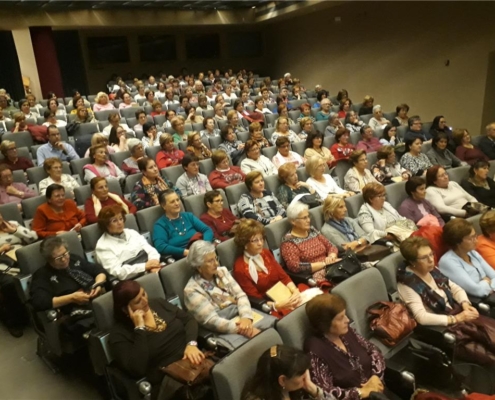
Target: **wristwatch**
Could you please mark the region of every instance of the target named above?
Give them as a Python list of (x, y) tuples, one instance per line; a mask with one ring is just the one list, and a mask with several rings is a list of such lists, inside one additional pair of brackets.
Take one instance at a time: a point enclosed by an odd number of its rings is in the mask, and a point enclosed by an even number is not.
[(186, 344), (189, 346), (196, 346), (197, 348), (198, 343), (195, 341), (191, 341)]
[(359, 388), (357, 389), (356, 390), (360, 399), (362, 399), (362, 393), (360, 389)]
[(360, 245), (361, 247), (362, 243), (361, 239), (358, 239), (357, 241), (359, 247)]

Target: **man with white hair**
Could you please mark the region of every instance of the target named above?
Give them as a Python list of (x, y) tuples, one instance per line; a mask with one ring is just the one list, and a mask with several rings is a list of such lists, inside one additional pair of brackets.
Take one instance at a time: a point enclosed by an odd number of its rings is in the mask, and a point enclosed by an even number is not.
[(320, 84), (316, 84), (318, 85), (315, 85), (315, 92), (318, 93), (322, 90), (322, 86)]
[(490, 160), (495, 160), (495, 122), (494, 122), (487, 125), (485, 129), (486, 129), (486, 135), (480, 140), (479, 144), (479, 148), (488, 156)]
[(285, 85), (292, 85), (293, 82), (292, 81), (291, 74), (288, 72), (284, 74), (284, 77)]

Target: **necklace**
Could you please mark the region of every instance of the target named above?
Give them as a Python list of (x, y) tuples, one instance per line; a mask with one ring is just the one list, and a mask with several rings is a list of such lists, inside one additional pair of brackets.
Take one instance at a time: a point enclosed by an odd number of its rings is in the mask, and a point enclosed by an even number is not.
[(181, 230), (178, 229), (172, 221), (174, 221), (173, 220), (167, 217), (167, 218), (172, 225), (175, 230), (178, 234), (179, 236), (183, 236), (186, 234), (187, 230), (185, 226), (184, 220), (183, 220), (182, 216), (179, 215), (179, 218), (182, 225)]

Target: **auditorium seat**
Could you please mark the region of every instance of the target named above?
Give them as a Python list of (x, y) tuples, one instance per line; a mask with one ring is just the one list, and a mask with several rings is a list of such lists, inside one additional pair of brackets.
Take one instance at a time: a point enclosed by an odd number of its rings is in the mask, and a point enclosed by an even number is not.
[(13, 203), (6, 203), (8, 204), (4, 204), (0, 205), (0, 213), (5, 221), (16, 221), (20, 226), (24, 226), (24, 222), (22, 218), (22, 215), (17, 206), (17, 204)]
[(176, 166), (171, 166), (164, 168), (160, 171), (162, 176), (167, 179), (171, 182), (175, 184), (176, 183), (178, 178), (185, 173), (184, 168), (180, 165), (174, 165)]
[[(200, 172), (208, 177), (211, 172), (215, 169), (214, 165), (210, 157), (206, 159), (202, 160), (199, 161), (199, 170)], [(207, 140), (209, 140), (206, 138), (202, 138)], [(209, 147), (209, 142), (208, 145)]]
[(263, 155), (271, 160), (277, 154), (278, 150), (276, 146), (273, 146), (269, 147), (264, 147), (261, 149)]
[(323, 206), (319, 206), (309, 210), (309, 212), (311, 219), (311, 223), (316, 229), (320, 231), (324, 223), (325, 223), (323, 213)]
[(80, 159), (72, 160), (70, 162), (71, 169), (74, 174), (78, 174), (79, 175), (82, 182), (84, 182), (84, 174), (83, 167), (88, 164), (91, 164), (91, 160), (88, 156), (88, 158), (84, 158)]
[(245, 184), (246, 183), (239, 183), (234, 185), (228, 186), (225, 190), (226, 194), (231, 210), (232, 211), (234, 215), (240, 216), (237, 209), (237, 204), (242, 194), (247, 193), (249, 192)]
[(120, 109), (120, 114), (122, 118), (130, 118), (135, 117), (136, 110), (137, 111), (141, 109), (142, 111), (142, 107), (136, 107), (132, 106), (134, 107), (124, 108)]
[(403, 182), (393, 183), (385, 186), (386, 194), (386, 201), (390, 203), (395, 210), (398, 210), (403, 201), (408, 197), (405, 188), (405, 181), (401, 181)]
[(46, 202), (46, 196), (37, 196), (32, 198), (24, 199), (21, 202), (22, 209), (24, 216), (24, 224), (27, 228), (31, 229), (32, 220), (35, 214), (38, 207)]
[[(43, 167), (34, 167), (26, 170), (27, 178), (30, 183), (36, 185), (36, 187), (38, 187), (40, 181), (48, 177), (48, 175), (45, 171)], [(70, 164), (66, 162), (62, 162), (62, 173), (64, 174), (71, 175), (72, 173), (70, 168)]]
[(15, 146), (19, 148), (21, 147), (25, 147), (29, 148), (34, 145), (34, 143), (31, 134), (27, 131), (23, 131), (21, 132), (14, 133), (10, 132), (5, 132), (2, 136), (1, 140), (3, 141), (7, 140), (12, 141), (17, 145)]
[(123, 161), (131, 156), (131, 155), (130, 151), (120, 151), (109, 155), (111, 156), (110, 157), (110, 160), (120, 169), (122, 169), (122, 165)]
[(142, 177), (142, 173), (135, 173), (137, 174), (128, 175), (125, 180), (124, 189), (124, 194), (128, 194), (132, 193), (136, 184)]
[(462, 180), (469, 177), (469, 172), (470, 166), (459, 166), (461, 167), (447, 169), (446, 171), (449, 177), (450, 182), (451, 181), (456, 182), (459, 184), (463, 181)]
[(302, 157), (304, 157), (304, 155), (306, 143), (305, 141), (301, 141), (299, 142), (293, 142), (291, 145), (292, 151), (296, 152), (297, 153)]
[(266, 114), (264, 115), (265, 121), (265, 128), (275, 128), (275, 122), (278, 118), (279, 117), (278, 114)]
[(361, 194), (356, 194), (356, 195), (349, 197), (348, 196), (345, 200), (348, 216), (352, 218), (357, 218), (359, 211), (361, 207), (364, 203), (364, 200)]

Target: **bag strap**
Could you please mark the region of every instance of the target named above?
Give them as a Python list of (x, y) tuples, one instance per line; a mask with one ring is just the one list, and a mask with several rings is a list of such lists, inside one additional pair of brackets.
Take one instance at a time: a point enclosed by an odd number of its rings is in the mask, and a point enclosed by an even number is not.
[(387, 308), (388, 309), (392, 309), (392, 308), (395, 303), (391, 302), (379, 301), (368, 307), (366, 311), (368, 313), (375, 316), (381, 316)]

